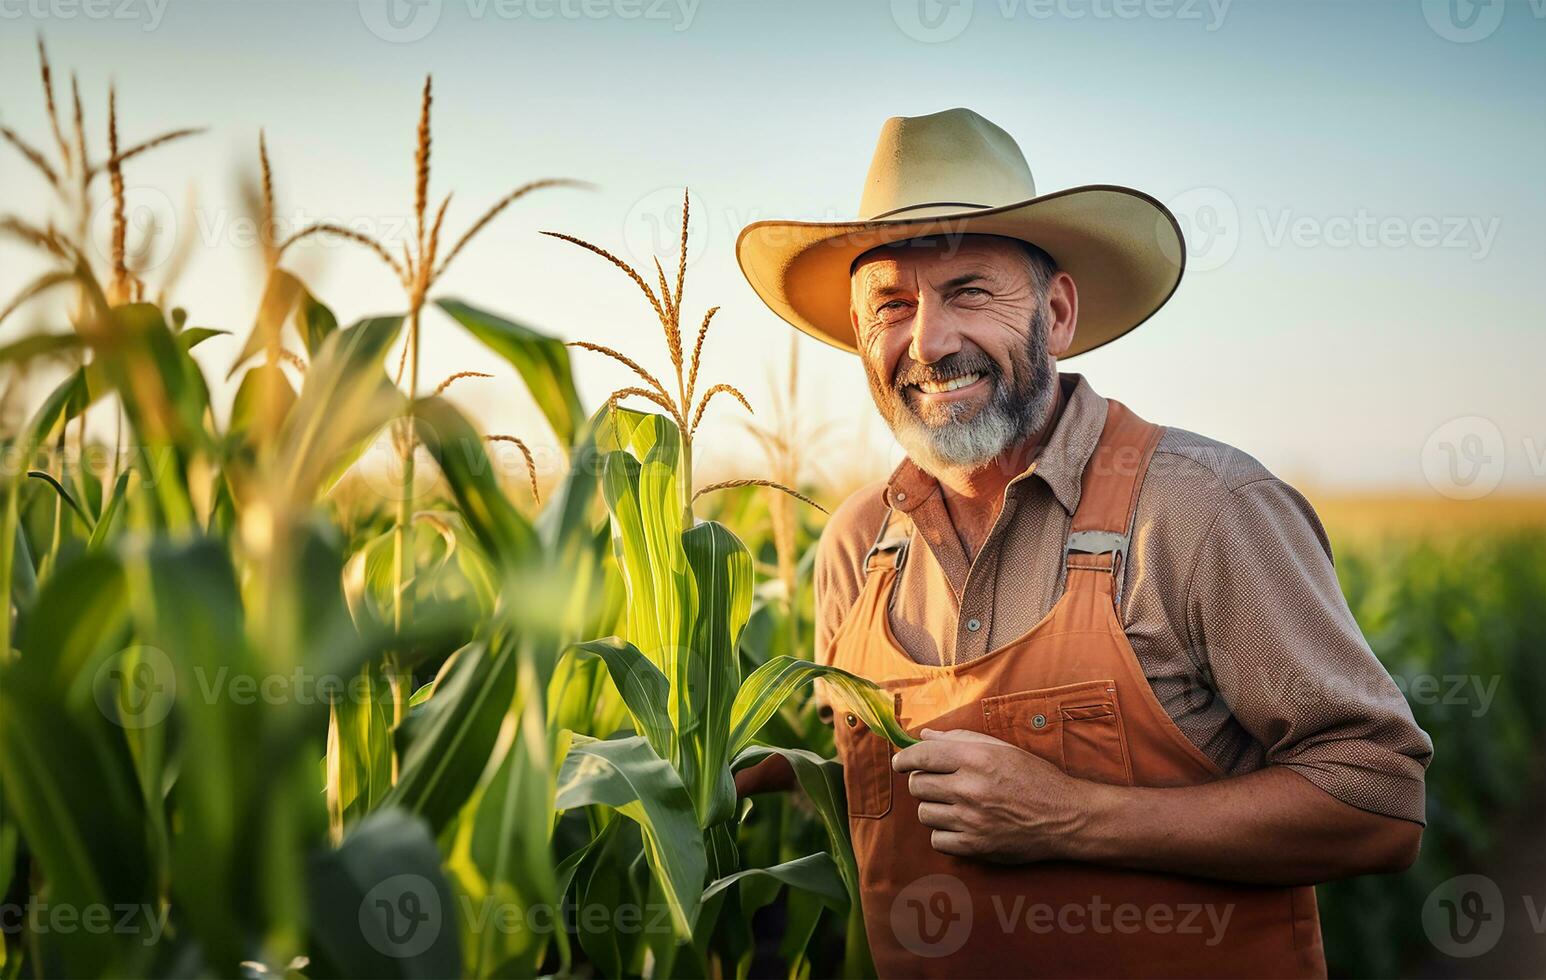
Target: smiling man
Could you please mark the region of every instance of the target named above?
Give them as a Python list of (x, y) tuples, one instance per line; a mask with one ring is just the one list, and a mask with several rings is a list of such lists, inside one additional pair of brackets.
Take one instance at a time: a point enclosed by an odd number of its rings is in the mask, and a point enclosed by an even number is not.
[(908, 455), (887, 481), (860, 490), (837, 510), (821, 539), (816, 570), (817, 657), (882, 685), (917, 744), (899, 752), (838, 702), (835, 720), (869, 939), (881, 976), (1324, 976), (1314, 883), (1406, 868), (1419, 848), (1430, 743), (1360, 633), (1340, 592), (1325, 535), (1307, 501), (1246, 454), (1190, 432), (1151, 424), (1057, 363), (1119, 337), (1152, 316), (1180, 283), (1185, 245), (1172, 215), (1152, 197), (1122, 187), (1091, 186), (1038, 197), (1021, 150), (1000, 127), (960, 109), (885, 123), (856, 223), (759, 222), (742, 231), (737, 254), (750, 283), (775, 312), (801, 330), (859, 355), (876, 405)]

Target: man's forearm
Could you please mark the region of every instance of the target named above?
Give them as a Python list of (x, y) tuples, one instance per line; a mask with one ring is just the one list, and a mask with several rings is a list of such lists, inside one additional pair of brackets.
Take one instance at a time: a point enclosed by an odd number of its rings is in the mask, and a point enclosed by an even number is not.
[(1161, 788), (1120, 787), (1086, 782), (1082, 803), (1086, 814), (1079, 833), (1070, 836), (1068, 858), (1098, 863), (1252, 883), (1287, 885), (1316, 883), (1359, 874), (1396, 872), (1410, 865), (1416, 855), (1422, 827), (1409, 821), (1370, 813), (1341, 802), (1289, 768), (1270, 767), (1250, 774), (1189, 787)]

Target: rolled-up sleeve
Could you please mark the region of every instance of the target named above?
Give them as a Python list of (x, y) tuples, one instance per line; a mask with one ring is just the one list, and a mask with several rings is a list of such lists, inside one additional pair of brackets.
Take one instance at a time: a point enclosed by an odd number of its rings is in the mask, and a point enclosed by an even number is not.
[(1289, 766), (1334, 797), (1366, 811), (1424, 823), (1424, 772), (1432, 756), (1432, 740), (1417, 726), (1406, 700), (1366, 642), (1339, 587), (1325, 533), (1309, 502), (1284, 482), (1271, 477), (1254, 480), (1227, 492), (1199, 549), (1187, 592), (1189, 628), (1197, 647), (1205, 653), (1215, 687), (1240, 725), (1263, 746), (1267, 764)]

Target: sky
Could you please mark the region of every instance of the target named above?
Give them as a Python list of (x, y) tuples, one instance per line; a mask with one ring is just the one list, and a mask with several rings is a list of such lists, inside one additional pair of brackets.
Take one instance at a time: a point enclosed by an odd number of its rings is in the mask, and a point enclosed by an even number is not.
[[(1546, 0), (338, 0), (0, 0), (0, 122), (47, 145), (34, 42), (42, 34), (59, 76), (78, 71), (98, 152), (103, 144), (106, 84), (116, 81), (125, 143), (177, 126), (209, 125), (208, 133), (134, 161), (128, 177), (132, 223), (166, 229), (149, 252), (151, 285), (187, 236), (191, 257), (174, 295), (193, 323), (247, 332), (263, 278), (238, 180), (255, 169), (258, 130), (266, 131), (283, 228), (332, 219), (396, 243), (411, 234), (414, 131), (423, 76), (434, 74), (433, 198), (454, 190), (446, 225), (457, 234), (508, 189), (538, 177), (577, 177), (595, 189), (549, 189), (516, 203), (469, 248), (436, 290), (559, 336), (617, 346), (660, 373), (670, 368), (652, 315), (631, 283), (596, 258), (537, 231), (568, 231), (647, 267), (652, 252), (672, 261), (683, 186), (694, 203), (684, 322), (722, 306), (706, 348), (704, 377), (738, 385), (769, 415), (771, 372), (784, 372), (792, 331), (763, 306), (735, 266), (734, 237), (747, 222), (770, 218), (852, 218), (883, 119), (970, 106), (1018, 139), (1043, 193), (1089, 183), (1127, 184), (1167, 202), (1189, 236), (1189, 272), (1173, 300), (1138, 332), (1064, 366), (1151, 420), (1192, 430), (1240, 447), (1301, 488), (1476, 496), (1493, 491), (1546, 491), (1546, 192)], [(807, 454), (829, 480), (881, 475), (899, 458), (852, 356), (800, 337), (801, 413), (833, 427)], [(430, 383), (457, 370), (490, 370), (496, 378), (460, 382), (453, 395), (491, 431), (549, 439), (514, 373), (445, 318), (426, 316), (424, 378)], [(355, 245), (297, 246), (285, 260), (344, 321), (402, 309), (401, 291), (383, 265)], [(696, 454), (700, 469), (759, 475), (734, 405), (712, 409)], [(0, 146), (0, 212), (48, 215), (46, 187), (17, 155)], [(626, 371), (576, 350), (582, 394), (592, 406), (629, 380)], [(0, 245), (0, 295), (18, 291), (38, 264), (17, 247)], [(0, 326), (0, 341), (52, 323), (58, 312), (40, 303)], [(239, 342), (209, 341), (199, 356), (221, 378)]]

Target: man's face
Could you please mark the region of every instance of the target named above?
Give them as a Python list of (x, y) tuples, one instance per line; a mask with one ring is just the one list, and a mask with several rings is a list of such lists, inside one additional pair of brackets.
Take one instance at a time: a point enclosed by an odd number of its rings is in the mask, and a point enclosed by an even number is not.
[(1006, 238), (967, 235), (955, 241), (918, 241), (876, 250), (861, 257), (851, 276), (851, 310), (861, 355), (877, 407), (911, 458), (926, 470), (977, 469), (1042, 427), (1052, 407), (1056, 374), (1049, 348), (1049, 302), (1024, 248)]

